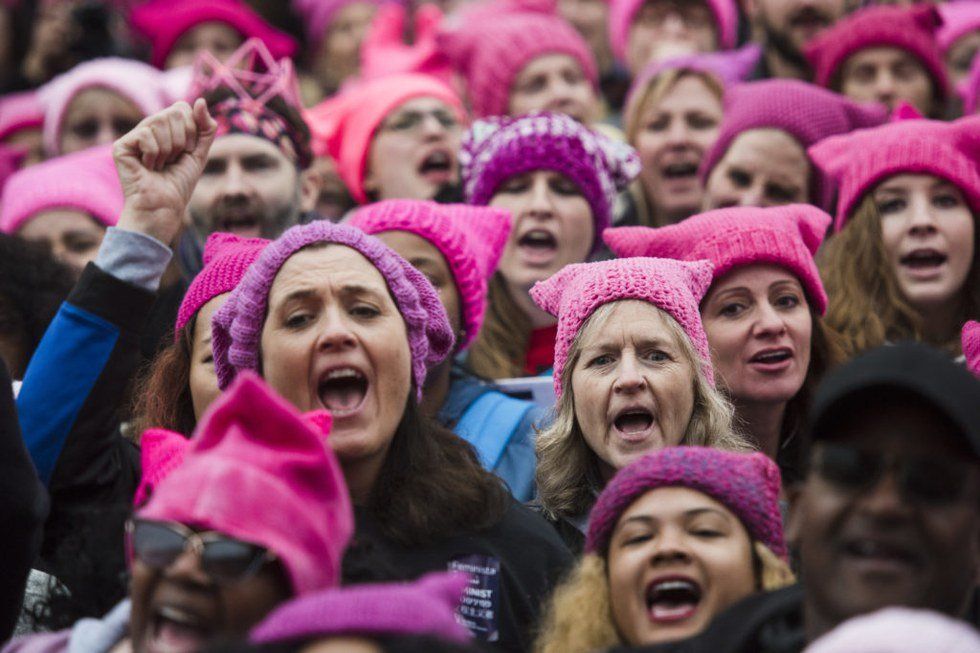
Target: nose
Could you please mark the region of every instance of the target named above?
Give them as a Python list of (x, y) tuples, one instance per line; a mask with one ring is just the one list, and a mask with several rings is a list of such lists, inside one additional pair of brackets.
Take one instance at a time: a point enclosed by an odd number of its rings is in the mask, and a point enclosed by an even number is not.
[(752, 184), (749, 188), (736, 192), (739, 196), (739, 200), (738, 205), (745, 207), (760, 207), (764, 206), (765, 198), (763, 184), (757, 182)]
[(896, 93), (896, 87), (895, 80), (890, 71), (879, 71), (875, 79), (874, 86), (874, 93), (877, 100), (884, 103), (888, 103), (894, 100)]
[(690, 141), (690, 132), (684, 120), (679, 116), (674, 116), (671, 121), (666, 134), (666, 141), (667, 145), (675, 148), (687, 145)]
[(626, 352), (622, 357), (617, 368), (617, 373), (613, 388), (615, 393), (624, 394), (632, 394), (641, 390), (645, 385), (645, 379), (641, 372), (635, 355), (631, 352)]
[(888, 470), (872, 487), (867, 489), (859, 498), (859, 509), (868, 515), (880, 520), (894, 520), (902, 518), (908, 509), (908, 504), (903, 500), (894, 471)]
[(243, 196), (248, 194), (248, 186), (245, 173), (238, 161), (230, 161), (222, 177), (221, 195), (226, 196)]
[(686, 563), (691, 559), (689, 550), (684, 536), (679, 529), (667, 526), (659, 534), (654, 544), (650, 560), (651, 564), (655, 565), (681, 561)]
[(759, 305), (758, 319), (753, 323), (753, 335), (760, 338), (769, 338), (782, 335), (786, 332), (786, 325), (784, 319), (769, 302), (764, 302)]
[(448, 131), (434, 114), (428, 113), (423, 116), (421, 128), (423, 139), (427, 141), (440, 140), (446, 137)]
[(909, 234), (916, 236), (923, 236), (935, 234), (937, 228), (935, 217), (933, 214), (931, 205), (926, 197), (919, 195), (912, 199), (910, 216), (909, 221)]
[(189, 583), (200, 585), (206, 585), (210, 584), (211, 580), (202, 567), (200, 554), (195, 551), (190, 547), (187, 547), (176, 560), (172, 563), (164, 570), (164, 574), (168, 579), (175, 580), (180, 580)]
[(341, 307), (332, 307), (324, 312), (322, 319), (322, 328), (317, 343), (317, 350), (338, 353), (349, 350), (356, 345), (356, 340), (348, 322), (343, 316)]
[(103, 145), (112, 143), (118, 138), (110, 120), (100, 123), (98, 132), (96, 136), (95, 145)]
[(662, 33), (667, 39), (674, 38), (681, 38), (687, 35), (687, 25), (684, 19), (678, 11), (669, 11), (663, 21), (662, 26)]
[(554, 207), (551, 195), (551, 191), (548, 187), (548, 181), (544, 175), (537, 175), (534, 180), (529, 191), (525, 208), (524, 215), (540, 219), (551, 219), (554, 215)]

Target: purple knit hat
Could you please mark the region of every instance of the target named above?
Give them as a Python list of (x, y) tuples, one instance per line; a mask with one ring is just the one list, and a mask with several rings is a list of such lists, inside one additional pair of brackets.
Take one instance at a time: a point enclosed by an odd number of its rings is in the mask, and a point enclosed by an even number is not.
[(212, 321), (212, 344), (219, 387), (225, 389), (240, 370), (257, 370), (259, 366), (259, 345), (271, 287), (279, 270), (292, 255), (307, 246), (316, 243), (332, 243), (352, 248), (367, 258), (382, 275), (406, 325), (417, 395), (421, 397), (427, 370), (442, 361), (453, 349), (454, 337), (444, 309), (435, 290), (425, 276), (378, 240), (355, 228), (320, 220), (290, 228), (264, 249)]
[(966, 361), (967, 368), (975, 375), (980, 377), (980, 322), (974, 321), (970, 321), (965, 324), (962, 331), (962, 348)]
[(974, 627), (964, 621), (931, 611), (898, 607), (891, 607), (850, 619), (815, 641), (805, 649), (804, 653), (919, 653), (926, 650), (932, 653), (977, 653), (980, 649), (980, 636)]
[[(610, 44), (616, 57), (622, 62), (626, 61), (629, 32), (636, 15), (646, 0), (611, 0), (610, 6), (609, 23)], [(734, 0), (705, 0), (714, 15), (716, 23), (719, 49), (726, 50), (735, 47), (737, 41), (738, 23), (738, 9)]]
[[(723, 157), (735, 139), (745, 131), (769, 128), (782, 130), (797, 140), (804, 149), (829, 136), (846, 133), (856, 129), (880, 125), (887, 120), (888, 114), (884, 106), (873, 104), (860, 104), (840, 95), (797, 80), (774, 79), (743, 84), (735, 87), (726, 93), (724, 115), (718, 138), (703, 160), (699, 171), (702, 181), (706, 184), (711, 172)], [(833, 187), (815, 174), (811, 196), (820, 207), (828, 208), (833, 196)]]
[(589, 263), (568, 265), (545, 281), (536, 283), (529, 293), (537, 306), (558, 318), (554, 360), (554, 386), (557, 399), (561, 397), (563, 373), (569, 351), (583, 324), (600, 306), (616, 301), (633, 299), (648, 302), (670, 315), (684, 330), (700, 357), (703, 372), (713, 385), (714, 379), (707, 339), (700, 316), (699, 305), (712, 280), (712, 267), (708, 261), (683, 262), (671, 259), (637, 257)]
[(613, 532), (620, 517), (633, 502), (649, 491), (663, 487), (686, 487), (704, 493), (723, 504), (740, 519), (754, 541), (762, 543), (783, 560), (787, 558), (779, 500), (781, 478), (778, 466), (763, 453), (736, 453), (705, 447), (669, 447), (643, 457), (617, 472), (600, 494), (590, 514), (585, 551), (605, 555)]
[(471, 637), (469, 631), (456, 621), (454, 612), (468, 583), (467, 575), (459, 573), (430, 573), (411, 583), (366, 584), (322, 591), (287, 603), (276, 609), (251, 631), (250, 641), (258, 644), (346, 636), (382, 637), (387, 636), (430, 636), (452, 642), (466, 643)]
[(749, 207), (722, 208), (696, 215), (676, 224), (655, 228), (638, 226), (607, 229), (602, 238), (617, 257), (643, 256), (669, 258), (691, 261), (705, 259), (713, 263), (715, 281), (735, 268), (756, 264), (774, 264), (786, 269), (798, 278), (806, 291), (811, 305), (822, 316), (827, 307), (827, 297), (814, 258), (832, 221), (831, 215), (806, 203), (767, 208)]
[(499, 118), (476, 121), (464, 136), (459, 158), (467, 203), (478, 205), (488, 205), (500, 185), (512, 177), (541, 169), (557, 171), (576, 184), (591, 207), (595, 230), (594, 248), (600, 245), (599, 235), (610, 223), (616, 197), (640, 171), (640, 160), (633, 148), (590, 130), (566, 115), (544, 112), (517, 118)]
[(416, 235), (430, 242), (445, 258), (453, 275), (462, 305), (464, 335), (458, 346), (460, 350), (466, 349), (476, 336), (482, 325), (487, 303), (487, 282), (496, 269), (511, 229), (511, 219), (507, 210), (454, 204), (443, 205), (430, 201), (404, 200), (389, 200), (369, 205), (358, 210), (347, 223), (371, 235), (392, 231), (405, 231)]
[(20, 130), (31, 128), (41, 128), (44, 122), (44, 110), (35, 91), (26, 91), (17, 93), (0, 96), (0, 142)]

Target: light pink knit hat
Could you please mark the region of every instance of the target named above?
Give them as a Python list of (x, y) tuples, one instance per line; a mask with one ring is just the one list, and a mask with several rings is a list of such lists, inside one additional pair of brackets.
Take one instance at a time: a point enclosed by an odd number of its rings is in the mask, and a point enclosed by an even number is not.
[[(629, 32), (636, 14), (647, 0), (610, 0), (609, 27), (610, 42), (614, 55), (622, 62), (626, 62)], [(734, 0), (707, 0), (706, 3), (714, 15), (716, 23), (719, 50), (730, 49), (736, 46), (738, 27), (738, 9)]]
[(458, 342), (458, 350), (465, 350), (478, 333), (482, 325), (487, 303), (487, 282), (496, 269), (511, 229), (511, 218), (507, 211), (500, 209), (453, 204), (444, 205), (429, 201), (403, 200), (389, 200), (372, 204), (358, 210), (347, 223), (371, 235), (376, 235), (389, 231), (405, 231), (419, 236), (430, 242), (445, 258), (452, 272), (462, 305), (464, 334)]
[(684, 330), (700, 357), (703, 372), (713, 385), (714, 379), (707, 338), (700, 318), (699, 305), (712, 280), (712, 267), (709, 261), (686, 262), (670, 259), (636, 257), (567, 266), (545, 281), (536, 283), (529, 293), (537, 305), (558, 319), (554, 361), (554, 384), (556, 397), (561, 397), (563, 372), (569, 350), (581, 327), (598, 307), (615, 301), (635, 299), (650, 303), (669, 314)]
[(811, 160), (829, 177), (835, 180), (839, 187), (835, 228), (838, 232), (844, 227), (852, 212), (867, 192), (884, 179), (899, 174), (932, 174), (953, 183), (963, 192), (975, 215), (980, 215), (980, 174), (976, 165), (980, 157), (980, 116), (972, 116), (952, 122), (946, 122), (918, 119), (896, 121), (880, 127), (829, 138), (808, 149)]
[(0, 204), (0, 231), (13, 234), (32, 218), (43, 211), (59, 208), (77, 209), (88, 214), (106, 227), (115, 225), (123, 208), (124, 197), (111, 153), (111, 146), (101, 146), (53, 159), (19, 170), (8, 179)]
[(962, 331), (962, 348), (968, 369), (980, 378), (980, 322), (974, 321), (970, 321), (965, 324)]
[(797, 276), (807, 293), (811, 305), (821, 316), (826, 310), (827, 298), (814, 257), (832, 221), (830, 216), (818, 208), (803, 203), (768, 208), (738, 207), (718, 209), (693, 216), (679, 223), (658, 228), (636, 226), (608, 229), (603, 234), (604, 241), (618, 257), (642, 256), (679, 259), (689, 261), (707, 259), (714, 265), (713, 279), (717, 280), (736, 268), (756, 264), (775, 264)]
[(44, 122), (44, 110), (35, 91), (26, 91), (17, 93), (0, 96), (0, 142), (20, 130), (31, 128), (41, 128)]
[(898, 607), (891, 607), (850, 619), (815, 641), (805, 649), (804, 653), (919, 653), (925, 651), (932, 653), (975, 653), (980, 651), (980, 635), (969, 623), (931, 611)]
[(937, 42), (942, 52), (946, 53), (956, 41), (966, 34), (980, 29), (980, 3), (975, 0), (951, 2), (938, 5), (938, 10), (942, 20), (942, 24), (936, 33)]

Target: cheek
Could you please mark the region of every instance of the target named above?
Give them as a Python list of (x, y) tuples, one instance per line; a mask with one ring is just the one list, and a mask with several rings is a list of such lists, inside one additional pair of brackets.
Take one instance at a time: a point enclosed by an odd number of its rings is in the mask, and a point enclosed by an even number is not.
[(564, 260), (568, 262), (583, 262), (591, 251), (594, 237), (594, 230), (591, 209), (588, 203), (581, 197), (566, 198), (559, 207), (559, 213), (563, 222), (563, 242), (565, 253)]
[(719, 544), (703, 554), (701, 558), (717, 587), (717, 602), (716, 609), (720, 610), (754, 592), (756, 588), (756, 581), (750, 543), (746, 534), (740, 537), (731, 539), (723, 545)]
[(951, 215), (942, 228), (951, 246), (951, 251), (960, 261), (964, 262), (969, 266), (972, 262), (975, 255), (975, 220), (968, 210), (964, 209), (956, 215)]
[[(717, 126), (709, 129), (692, 129), (690, 132), (692, 142), (702, 149), (702, 152), (705, 152), (712, 147), (717, 139), (720, 130)], [(721, 120), (721, 116), (718, 116), (718, 125), (720, 125)]]
[(717, 371), (725, 377), (725, 369), (732, 370), (736, 368), (744, 345), (748, 338), (748, 327), (727, 321), (715, 320), (706, 320), (704, 324), (709, 343), (712, 359)]
[(575, 418), (580, 428), (590, 445), (598, 438), (597, 432), (603, 430), (602, 426), (606, 394), (604, 381), (584, 371), (576, 371), (572, 377), (571, 390), (573, 394)]
[(650, 382), (659, 405), (663, 407), (664, 412), (669, 421), (665, 425), (671, 432), (664, 433), (667, 440), (674, 443), (681, 441), (686, 434), (687, 426), (690, 421), (694, 405), (693, 376), (688, 370), (674, 369), (650, 377)]
[(659, 171), (653, 165), (654, 161), (663, 149), (665, 143), (665, 139), (655, 133), (650, 132), (646, 130), (641, 130), (637, 136), (635, 144), (637, 151), (641, 158), (641, 162), (643, 166), (643, 173), (650, 175), (659, 176)]

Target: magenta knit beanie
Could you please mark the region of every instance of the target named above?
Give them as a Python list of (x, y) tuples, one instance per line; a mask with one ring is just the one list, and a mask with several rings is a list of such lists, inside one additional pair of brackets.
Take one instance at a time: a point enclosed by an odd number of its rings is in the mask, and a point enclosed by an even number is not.
[(635, 151), (629, 146), (592, 131), (566, 115), (550, 113), (539, 113), (517, 118), (500, 118), (476, 121), (464, 136), (459, 157), (465, 196), (470, 204), (489, 205), (499, 186), (512, 177), (538, 170), (553, 170), (563, 175), (576, 184), (591, 207), (595, 230), (594, 247), (600, 244), (599, 234), (610, 224), (616, 197), (640, 171), (640, 161)]
[(875, 612), (851, 618), (815, 641), (805, 649), (804, 653), (920, 653), (926, 651), (933, 653), (977, 653), (980, 649), (980, 636), (974, 627), (964, 621), (931, 611), (901, 607), (889, 607)]
[(936, 39), (936, 31), (942, 23), (942, 19), (935, 7), (930, 4), (911, 7), (877, 6), (858, 10), (817, 35), (805, 48), (805, 53), (814, 71), (814, 83), (829, 88), (834, 84), (839, 73), (850, 56), (867, 48), (890, 46), (909, 53), (916, 57), (930, 76), (941, 101), (949, 95), (949, 80)]
[[(635, 16), (647, 0), (610, 0), (609, 29), (610, 42), (614, 55), (622, 62), (626, 61), (629, 33)], [(714, 15), (716, 23), (716, 31), (719, 50), (727, 50), (735, 47), (738, 34), (738, 9), (734, 0), (705, 0), (705, 4), (709, 7)]]
[[(713, 169), (722, 159), (735, 139), (745, 131), (770, 128), (782, 130), (797, 140), (804, 149), (831, 135), (847, 133), (855, 129), (880, 125), (888, 118), (887, 108), (876, 104), (860, 104), (840, 95), (797, 80), (775, 79), (742, 84), (734, 87), (726, 93), (724, 115), (718, 138), (703, 160), (700, 169), (701, 180), (706, 184)], [(833, 187), (815, 174), (811, 194), (814, 203), (828, 209), (833, 196)]]
[(779, 499), (781, 476), (777, 465), (763, 453), (736, 453), (705, 447), (669, 447), (643, 457), (618, 471), (601, 492), (590, 514), (585, 551), (605, 555), (613, 532), (621, 515), (638, 499), (649, 491), (663, 487), (686, 487), (706, 494), (724, 505), (741, 520), (752, 540), (763, 544), (784, 561), (787, 557)]
[(936, 33), (936, 39), (941, 51), (945, 54), (954, 45), (957, 40), (971, 32), (980, 30), (980, 2), (975, 0), (949, 2), (938, 5), (938, 10), (943, 22)]
[(975, 56), (972, 63), (969, 75), (957, 86), (957, 91), (963, 102), (964, 108), (964, 115), (971, 115), (977, 113), (980, 106), (978, 99), (980, 96), (980, 56)]
[(51, 209), (75, 209), (86, 213), (106, 227), (115, 225), (123, 208), (124, 196), (111, 153), (111, 145), (105, 145), (55, 158), (17, 171), (7, 181), (0, 205), (0, 232), (14, 234), (37, 214)]
[(714, 383), (708, 343), (699, 312), (699, 304), (711, 283), (712, 267), (708, 261), (685, 262), (669, 259), (637, 257), (589, 263), (568, 265), (545, 281), (536, 283), (529, 293), (538, 306), (558, 319), (554, 360), (554, 386), (557, 399), (561, 397), (564, 366), (570, 349), (581, 328), (595, 310), (604, 305), (621, 300), (638, 300), (650, 303), (670, 315), (683, 329), (701, 360), (702, 369), (709, 382)]
[(242, 238), (229, 233), (215, 232), (208, 236), (203, 253), (203, 268), (192, 281), (179, 308), (175, 328), (175, 337), (179, 338), (182, 330), (206, 303), (217, 296), (231, 292), (241, 280), (248, 268), (271, 241), (260, 238)]
[(452, 273), (462, 306), (464, 333), (457, 345), (459, 350), (466, 349), (481, 329), (486, 308), (488, 281), (496, 269), (511, 229), (511, 219), (507, 210), (412, 200), (389, 200), (369, 205), (358, 210), (346, 224), (358, 228), (371, 235), (392, 231), (404, 231), (417, 235), (431, 243), (444, 257)]
[(865, 194), (886, 178), (900, 174), (929, 174), (944, 179), (957, 186), (964, 194), (975, 216), (980, 214), (980, 173), (976, 167), (980, 156), (980, 116), (972, 116), (952, 122), (945, 122), (921, 119), (900, 120), (875, 128), (829, 138), (810, 148), (810, 159), (839, 186), (835, 230), (842, 229)]
[(454, 611), (459, 604), (469, 580), (464, 573), (428, 573), (414, 582), (358, 585), (324, 591), (283, 604), (251, 631), (250, 642), (267, 643), (312, 640), (341, 636), (361, 636), (369, 638), (399, 636), (428, 636), (451, 642), (465, 643), (471, 639), (469, 631), (457, 621)]
[(769, 208), (737, 207), (718, 209), (693, 216), (679, 223), (659, 228), (637, 226), (606, 229), (602, 238), (617, 257), (643, 256), (687, 260), (710, 260), (714, 267), (713, 280), (720, 279), (735, 268), (758, 264), (773, 264), (784, 268), (796, 276), (806, 291), (810, 304), (822, 316), (827, 308), (827, 297), (814, 258), (832, 221), (830, 216), (818, 208), (803, 203)]
[(44, 120), (44, 109), (35, 91), (26, 91), (17, 93), (0, 96), (0, 142), (18, 131), (25, 129), (42, 127)]
[(962, 331), (962, 348), (966, 362), (967, 368), (977, 376), (980, 377), (980, 322), (974, 321), (970, 321), (965, 324)]
[(480, 118), (507, 115), (512, 87), (519, 73), (536, 58), (551, 54), (562, 54), (570, 56), (578, 62), (585, 77), (598, 89), (598, 69), (591, 51), (581, 35), (561, 17), (547, 13), (526, 11), (513, 11), (489, 16), (477, 23), (468, 22), (455, 31), (440, 33), (439, 38), (440, 47), (466, 82), (467, 96), (474, 116)]
[(406, 325), (417, 397), (421, 397), (427, 370), (439, 363), (452, 351), (454, 336), (444, 309), (435, 290), (425, 276), (378, 240), (355, 228), (321, 220), (290, 228), (264, 249), (212, 321), (212, 344), (216, 376), (221, 390), (227, 387), (241, 370), (259, 370), (259, 347), (271, 286), (279, 270), (292, 255), (307, 246), (316, 243), (333, 243), (354, 249), (370, 261), (382, 275)]

